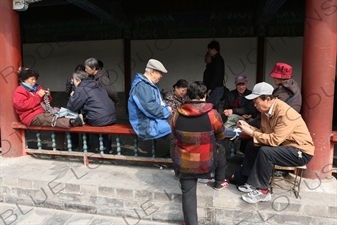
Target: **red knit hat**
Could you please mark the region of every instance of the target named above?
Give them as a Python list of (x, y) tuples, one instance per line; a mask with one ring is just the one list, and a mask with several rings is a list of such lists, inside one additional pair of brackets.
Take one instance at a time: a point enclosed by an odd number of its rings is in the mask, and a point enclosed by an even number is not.
[(276, 63), (271, 73), (270, 74), (271, 77), (281, 79), (288, 79), (292, 78), (292, 67), (289, 65), (285, 63)]

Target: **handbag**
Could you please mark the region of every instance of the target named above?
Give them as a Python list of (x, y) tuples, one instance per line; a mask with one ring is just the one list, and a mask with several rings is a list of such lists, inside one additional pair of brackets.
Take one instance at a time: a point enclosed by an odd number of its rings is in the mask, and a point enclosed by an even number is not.
[(57, 112), (53, 114), (53, 119), (51, 125), (53, 128), (56, 124), (56, 120), (59, 118), (62, 118), (75, 119), (80, 116), (79, 115), (77, 112), (74, 112), (66, 108), (62, 107)]
[(80, 115), (76, 112), (74, 112), (68, 109), (63, 107), (59, 108), (55, 107), (52, 107), (50, 103), (49, 98), (47, 95), (44, 95), (43, 98), (43, 103), (41, 102), (42, 107), (44, 108), (46, 112), (53, 116), (53, 118), (51, 124), (52, 127), (55, 127), (57, 118), (61, 118), (75, 119)]
[(75, 112), (63, 107), (61, 107), (59, 111), (54, 114), (57, 118), (62, 118), (75, 119), (80, 115), (76, 112)]

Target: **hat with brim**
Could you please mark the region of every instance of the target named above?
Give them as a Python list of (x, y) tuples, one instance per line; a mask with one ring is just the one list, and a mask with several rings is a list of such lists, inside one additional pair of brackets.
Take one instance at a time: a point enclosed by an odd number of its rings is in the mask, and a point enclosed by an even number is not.
[(246, 83), (248, 80), (247, 76), (243, 74), (242, 74), (240, 75), (239, 75), (235, 77), (235, 82), (234, 80), (235, 85), (242, 83)]
[(292, 67), (289, 65), (285, 63), (276, 63), (271, 73), (270, 74), (271, 77), (281, 79), (291, 79), (292, 77)]
[(159, 71), (163, 73), (167, 73), (168, 72), (164, 66), (160, 61), (154, 59), (150, 59), (147, 64), (146, 67), (147, 68)]
[(251, 100), (256, 98), (262, 95), (272, 95), (272, 94), (274, 90), (273, 86), (268, 83), (264, 82), (260, 82), (262, 83), (257, 83), (254, 87), (251, 94), (245, 96), (246, 99)]

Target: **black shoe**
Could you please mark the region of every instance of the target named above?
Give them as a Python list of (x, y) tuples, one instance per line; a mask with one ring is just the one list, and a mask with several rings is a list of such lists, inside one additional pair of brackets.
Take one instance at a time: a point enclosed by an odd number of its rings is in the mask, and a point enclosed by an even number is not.
[(83, 126), (84, 122), (83, 123), (83, 118), (82, 114), (78, 114), (80, 115), (75, 119), (70, 119), (69, 123), (70, 121), (70, 123), (73, 127), (78, 126)]

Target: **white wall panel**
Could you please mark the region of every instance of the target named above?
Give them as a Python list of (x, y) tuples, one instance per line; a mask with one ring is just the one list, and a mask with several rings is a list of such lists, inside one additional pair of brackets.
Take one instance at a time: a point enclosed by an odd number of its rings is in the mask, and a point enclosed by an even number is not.
[[(66, 79), (71, 76), (76, 65), (85, 61), (88, 57), (94, 57), (103, 61), (105, 67), (109, 72), (113, 87), (118, 92), (124, 91), (123, 40), (109, 40), (105, 41), (93, 41), (61, 43), (23, 44), (23, 56), (24, 66), (31, 66), (37, 69), (40, 73), (39, 83), (48, 88), (54, 91), (64, 91)], [(137, 73), (143, 73), (148, 59), (153, 58), (157, 59), (163, 62), (169, 73), (164, 75), (162, 79), (159, 83), (160, 88), (167, 92), (177, 80), (183, 78), (190, 82), (197, 80), (202, 80), (203, 72), (205, 68), (204, 56), (207, 50), (207, 45), (212, 39), (177, 39), (173, 40), (157, 40), (131, 41), (131, 61), (132, 77)], [(240, 74), (246, 74), (249, 78), (249, 88), (253, 87), (255, 82), (256, 66), (257, 40), (256, 36), (251, 38), (227, 38), (215, 39), (220, 42), (221, 54), (225, 60), (226, 84), (230, 89), (234, 89), (234, 76)], [(275, 62), (282, 61), (286, 62), (292, 65), (294, 69), (294, 77), (300, 84), (302, 56), (302, 46), (303, 38), (267, 38), (266, 65), (266, 82), (272, 82), (268, 75), (272, 68)]]

